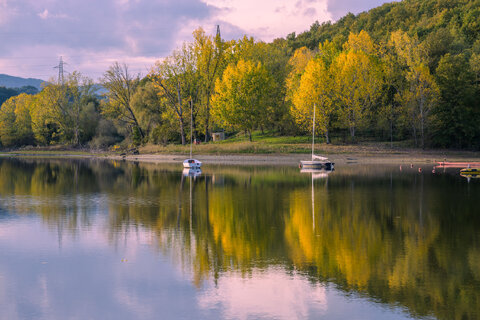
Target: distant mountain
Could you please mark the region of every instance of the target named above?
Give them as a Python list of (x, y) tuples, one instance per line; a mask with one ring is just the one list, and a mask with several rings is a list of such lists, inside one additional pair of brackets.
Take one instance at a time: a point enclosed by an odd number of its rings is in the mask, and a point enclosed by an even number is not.
[(8, 88), (19, 88), (27, 86), (32, 86), (38, 89), (39, 90), (41, 90), (41, 84), (45, 82), (44, 80), (31, 78), (24, 78), (12, 76), (4, 74), (0, 74), (0, 86), (2, 86)]

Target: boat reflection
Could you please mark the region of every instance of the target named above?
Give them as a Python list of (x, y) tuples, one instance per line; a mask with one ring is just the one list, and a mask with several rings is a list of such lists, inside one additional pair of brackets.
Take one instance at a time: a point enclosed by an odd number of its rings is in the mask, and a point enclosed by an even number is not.
[[(374, 315), (364, 309), (377, 306), (384, 312), (398, 306), (412, 318), (465, 319), (479, 318), (480, 284), (480, 218), (475, 200), (480, 191), (480, 183), (459, 183), (458, 170), (447, 170), (450, 174), (441, 175), (417, 174), (415, 170), (397, 171), (397, 166), (366, 165), (344, 166), (334, 171), (304, 169), (300, 175), (295, 167), (216, 166), (214, 171), (184, 170), (180, 176), (177, 164), (122, 163), (27, 159), (23, 160), (0, 159), (0, 219), (4, 224), (0, 226), (0, 308), (5, 319), (16, 319), (15, 308), (25, 305), (25, 293), (30, 293), (27, 307), (38, 308), (46, 296), (54, 311), (68, 305), (62, 314), (46, 314), (43, 318), (64, 319), (74, 313), (81, 314), (83, 307), (70, 301), (85, 301), (91, 308), (84, 318), (111, 318), (109, 304), (118, 308), (119, 318), (126, 318), (126, 306), (135, 312), (130, 318), (147, 318), (145, 312), (151, 312), (152, 318), (161, 313), (193, 315), (205, 314), (205, 318), (219, 318), (217, 311), (226, 318), (313, 318), (338, 318), (341, 311), (345, 318), (385, 319), (388, 314)], [(352, 294), (366, 298), (358, 303), (357, 313), (352, 307)], [(108, 300), (99, 300), (90, 288)], [(73, 293), (70, 287), (83, 289)], [(57, 244), (55, 230), (62, 244)], [(49, 295), (41, 296), (47, 287)], [(79, 177), (74, 185), (71, 177)]]
[(471, 179), (476, 179), (480, 178), (480, 170), (476, 168), (465, 168), (461, 170), (460, 171), (460, 176), (461, 176), (467, 179), (467, 180), (469, 183)]
[(333, 172), (334, 171), (333, 167), (332, 169), (321, 168), (323, 169), (313, 169), (303, 168), (299, 171), (302, 173), (309, 173), (312, 175), (312, 179), (314, 179), (327, 178), (329, 174)]
[(184, 168), (182, 172), (183, 176), (188, 177), (197, 177), (201, 175), (202, 174), (202, 170), (199, 168)]

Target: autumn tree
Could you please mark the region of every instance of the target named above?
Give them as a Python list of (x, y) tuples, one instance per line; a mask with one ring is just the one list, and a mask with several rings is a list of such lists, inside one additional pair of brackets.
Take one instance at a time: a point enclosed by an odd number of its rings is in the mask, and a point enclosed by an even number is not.
[(313, 59), (314, 55), (313, 52), (306, 47), (302, 47), (294, 51), (293, 56), (289, 59), (288, 63), (289, 73), (286, 79), (287, 99), (292, 102), (295, 93), (300, 84), (301, 78), (309, 62)]
[(194, 30), (193, 35), (194, 39), (192, 48), (195, 58), (195, 68), (199, 78), (198, 84), (199, 96), (199, 102), (203, 110), (205, 142), (209, 142), (210, 118), (210, 107), (211, 99), (214, 89), (215, 81), (223, 71), (225, 67), (225, 55), (226, 43), (221, 39), (219, 31), (215, 37), (207, 36), (202, 28)]
[(215, 88), (215, 93), (212, 97), (212, 112), (215, 118), (222, 124), (239, 130), (243, 130), (249, 134), (250, 141), (252, 138), (252, 132), (268, 115), (271, 105), (271, 95), (272, 81), (271, 77), (261, 63), (256, 63), (249, 61), (240, 60), (237, 64), (232, 64), (227, 67), (223, 74), (222, 78), (217, 80)]
[(315, 59), (309, 61), (302, 76), (298, 87), (293, 96), (293, 103), (292, 112), (298, 124), (304, 128), (309, 128), (312, 123), (314, 104), (316, 107), (316, 127), (321, 133), (325, 135), (326, 142), (330, 144), (329, 133), (331, 124), (332, 116), (335, 110), (335, 98), (333, 90), (333, 80), (330, 71), (327, 67), (322, 59)]
[(190, 102), (192, 101), (195, 108), (193, 112), (193, 122), (192, 126), (195, 127), (195, 119), (198, 114), (199, 88), (200, 77), (196, 69), (196, 58), (191, 44), (185, 42), (181, 49), (174, 51), (172, 55), (166, 58), (162, 61), (158, 61), (150, 73), (149, 77), (156, 88), (158, 88), (158, 93), (161, 100), (165, 102), (168, 107), (177, 118), (182, 145), (186, 145), (185, 129), (190, 117)]
[(50, 86), (46, 86), (41, 92), (34, 97), (30, 111), (30, 113), (32, 124), (32, 129), (36, 143), (42, 145), (47, 145), (58, 142), (58, 125), (53, 115), (52, 110), (49, 106), (51, 102), (51, 94), (55, 92)]
[(24, 93), (17, 96), (12, 97), (3, 104), (0, 110), (0, 140), (3, 146), (13, 146), (30, 145), (34, 143), (34, 138), (31, 123), (30, 110), (33, 97)]
[(266, 43), (262, 41), (257, 41), (252, 37), (243, 36), (243, 38), (233, 41), (229, 44), (228, 51), (225, 58), (231, 63), (236, 64), (239, 60), (250, 61), (257, 63), (260, 62), (270, 75), (273, 81), (272, 87), (270, 88), (272, 101), (268, 121), (258, 124), (261, 130), (265, 129), (276, 130), (280, 132), (286, 132), (288, 128), (292, 127), (293, 121), (290, 116), (289, 107), (286, 101), (287, 92), (285, 83), (289, 72), (288, 61), (290, 57), (290, 49), (287, 44), (283, 39), (277, 39), (270, 43)]
[(355, 140), (355, 135), (357, 127), (364, 122), (366, 115), (370, 112), (372, 107), (377, 101), (380, 96), (383, 79), (380, 64), (378, 60), (373, 54), (374, 50), (372, 41), (366, 33), (361, 33), (358, 35), (350, 35), (349, 40), (344, 47), (345, 51), (338, 55), (334, 61), (335, 79), (335, 85), (334, 90), (340, 103), (340, 114), (345, 124), (349, 127), (351, 138)]
[(132, 105), (132, 99), (139, 84), (140, 78), (138, 74), (136, 75), (131, 74), (127, 65), (116, 62), (104, 73), (104, 75), (101, 81), (102, 85), (107, 89), (106, 98), (107, 98), (102, 107), (102, 113), (107, 116), (117, 120), (131, 127), (132, 134), (134, 135), (139, 134), (142, 141), (145, 136)]
[(398, 31), (391, 34), (390, 41), (395, 48), (396, 52), (404, 66), (404, 76), (406, 80), (406, 84), (397, 94), (397, 99), (408, 111), (411, 125), (416, 146), (418, 137), (417, 131), (420, 131), (420, 147), (425, 148), (425, 132), (429, 124), (429, 116), (438, 99), (439, 90), (434, 78), (431, 73), (426, 63), (425, 56), (423, 49), (418, 43), (417, 37), (410, 38), (405, 32)]

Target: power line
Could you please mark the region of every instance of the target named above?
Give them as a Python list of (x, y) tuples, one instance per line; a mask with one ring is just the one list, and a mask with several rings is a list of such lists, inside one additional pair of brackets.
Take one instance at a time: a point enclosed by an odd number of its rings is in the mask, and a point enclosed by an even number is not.
[[(101, 58), (103, 60), (122, 59), (120, 58), (116, 58), (117, 53), (110, 54), (104, 53), (106, 54), (101, 54), (93, 52), (89, 53), (86, 53), (78, 55), (66, 55), (70, 58), (82, 58), (95, 57), (96, 59)], [(165, 54), (171, 53), (171, 50), (165, 50), (161, 51), (143, 52), (138, 54), (132, 55), (127, 56), (127, 58), (133, 59), (141, 57), (142, 58), (152, 58), (157, 59), (161, 58)], [(37, 56), (31, 56), (17, 57), (19, 56), (11, 57), (4, 57), (0, 56), (0, 61), (3, 60), (51, 60), (51, 56), (43, 56), (45, 57)], [(160, 52), (160, 58), (158, 55)], [(126, 57), (121, 57), (124, 58)]]

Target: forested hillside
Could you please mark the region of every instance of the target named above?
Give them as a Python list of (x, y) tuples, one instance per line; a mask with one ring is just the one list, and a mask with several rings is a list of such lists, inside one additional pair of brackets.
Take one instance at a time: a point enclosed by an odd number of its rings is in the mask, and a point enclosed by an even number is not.
[(225, 130), (228, 134), (245, 133), (251, 138), (254, 130), (282, 135), (302, 135), (311, 132), (314, 106), (316, 106), (316, 132), (327, 143), (356, 143), (364, 140), (389, 141), (424, 148), (480, 149), (480, 0), (432, 1), (406, 0), (387, 4), (356, 16), (350, 14), (333, 23), (313, 24), (309, 31), (267, 43), (246, 36), (238, 40), (225, 41), (218, 35), (207, 35), (201, 28), (194, 31), (192, 40), (157, 62), (145, 77), (130, 73), (128, 66), (115, 63), (105, 72), (101, 82), (104, 99), (98, 99), (93, 81), (74, 71), (61, 83), (52, 81), (37, 95), (22, 94), (5, 101), (0, 110), (0, 141), (4, 147), (27, 145), (86, 145), (96, 148), (107, 148), (116, 143), (125, 148), (142, 144), (188, 143), (190, 111), (193, 107), (194, 136), (207, 142), (214, 131)]
[[(409, 64), (416, 63), (425, 66), (425, 70), (433, 77), (431, 81), (437, 88), (434, 96), (435, 100), (428, 109), (424, 125), (428, 125), (428, 144), (432, 146), (455, 147), (479, 147), (480, 131), (479, 123), (480, 119), (479, 89), (480, 73), (480, 1), (462, 0), (404, 0), (406, 1), (388, 3), (358, 15), (348, 14), (335, 23), (314, 23), (309, 30), (297, 36), (293, 33), (287, 36), (288, 46), (294, 50), (303, 47), (316, 51), (319, 44), (329, 41), (337, 48), (341, 48), (348, 40), (350, 34), (365, 31), (369, 34), (379, 50), (375, 55), (383, 60), (384, 67), (387, 67), (388, 54), (392, 44), (394, 34), (399, 31), (405, 32), (412, 40), (418, 56)], [(383, 94), (381, 107), (388, 109), (401, 107), (408, 107), (400, 101), (407, 98), (405, 93), (394, 83), (400, 75), (401, 69), (408, 67), (404, 64), (395, 71), (386, 71), (394, 73), (384, 75), (387, 87)], [(393, 123), (390, 118), (390, 125), (398, 127), (396, 139), (404, 139), (413, 134), (416, 139), (415, 126), (410, 124), (412, 132), (401, 134), (402, 126), (400, 122)], [(401, 58), (402, 52), (408, 44), (397, 41), (397, 55)], [(378, 121), (390, 117), (380, 110)], [(398, 99), (392, 99), (392, 95), (398, 95)]]
[[(446, 54), (454, 45), (456, 49), (471, 48), (477, 39), (480, 31), (480, 1), (471, 0), (406, 0), (399, 2), (391, 2), (357, 15), (349, 14), (341, 18), (335, 23), (328, 22), (320, 24), (316, 22), (311, 26), (310, 30), (296, 36), (292, 32), (287, 38), (291, 47), (295, 49), (305, 46), (311, 49), (317, 48), (318, 44), (327, 40), (345, 42), (350, 32), (357, 33), (363, 30), (369, 33), (375, 41), (387, 41), (392, 32), (400, 30), (406, 32), (411, 36), (417, 35), (421, 42), (427, 41), (431, 47), (435, 42)], [(441, 54), (440, 49), (435, 54)]]
[(13, 96), (15, 96), (21, 94), (21, 93), (34, 94), (38, 93), (39, 91), (36, 87), (30, 86), (25, 86), (18, 88), (8, 88), (1, 86), (0, 87), (0, 105), (8, 99)]

